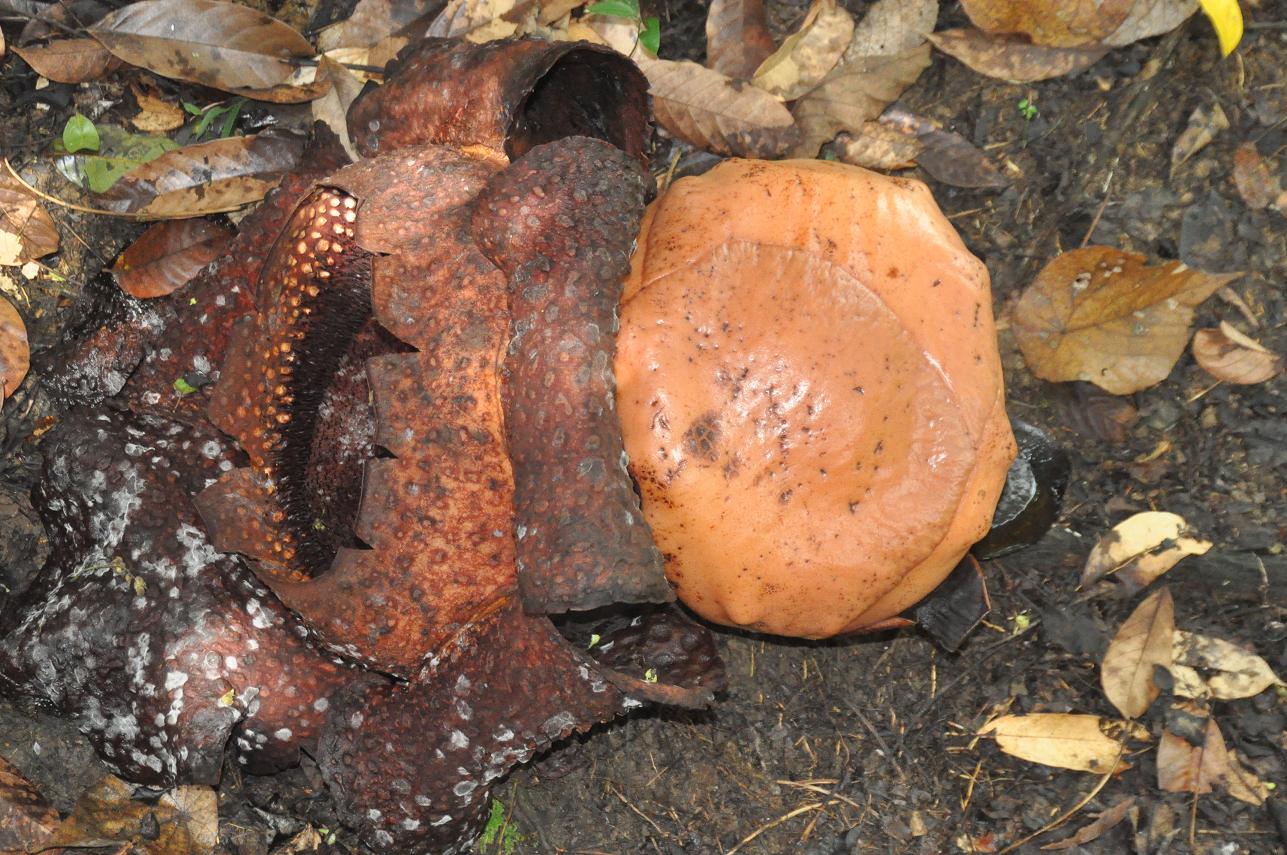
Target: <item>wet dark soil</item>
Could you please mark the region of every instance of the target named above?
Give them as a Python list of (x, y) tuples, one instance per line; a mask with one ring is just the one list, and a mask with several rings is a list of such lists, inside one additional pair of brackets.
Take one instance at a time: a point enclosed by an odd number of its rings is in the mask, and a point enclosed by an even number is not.
[[(1216, 383), (1186, 353), (1164, 383), (1125, 399), (1032, 378), (1006, 326), (1015, 298), (1048, 259), (1088, 241), (1247, 276), (1198, 309), (1198, 327), (1231, 320), (1279, 353), (1287, 352), (1287, 222), (1280, 211), (1247, 209), (1229, 176), (1234, 148), (1250, 140), (1281, 171), (1287, 135), (1287, 5), (1245, 4), (1252, 26), (1237, 54), (1221, 62), (1208, 24), (1199, 16), (1172, 34), (1115, 51), (1083, 73), (1038, 84), (1014, 85), (981, 77), (940, 53), (901, 104), (962, 134), (1001, 162), (1015, 182), (1002, 192), (963, 190), (929, 181), (939, 203), (992, 274), (1011, 414), (1046, 428), (1073, 454), (1073, 477), (1058, 524), (1038, 546), (985, 563), (994, 612), (957, 653), (944, 653), (916, 630), (824, 643), (805, 643), (720, 632), (730, 687), (709, 714), (646, 713), (594, 733), (512, 774), (494, 793), (506, 813), (506, 831), (482, 851), (538, 853), (936, 853), (1000, 851), (1081, 802), (1100, 783), (1095, 776), (1034, 765), (1005, 756), (974, 731), (999, 710), (1116, 714), (1100, 690), (1098, 663), (1111, 635), (1140, 598), (1086, 597), (1075, 581), (1096, 537), (1133, 512), (1154, 509), (1180, 513), (1214, 547), (1164, 577), (1176, 599), (1176, 625), (1244, 644), (1287, 675), (1287, 385), (1282, 378), (1252, 387)], [(2, 411), (0, 581), (12, 588), (37, 568), (42, 548), (26, 496), (37, 475), (39, 434), (51, 410), (39, 383), (46, 354), (73, 321), (111, 303), (96, 275), (139, 228), (54, 210), (64, 232), (63, 282), (25, 281), (8, 269), (0, 285), (27, 319), (34, 355), (33, 375)], [(1033, 853), (1127, 795), (1137, 799), (1127, 821), (1072, 853), (1269, 853), (1285, 851), (1287, 806), (1276, 792), (1259, 808), (1218, 792), (1198, 798), (1159, 791), (1153, 749), (1136, 754), (1063, 828), (1016, 851)], [(325, 798), (314, 770), (306, 768), (272, 779), (228, 778), (223, 788), (224, 846), (232, 853), (263, 853), (311, 818), (326, 824)], [(0, 67), (1, 139), (11, 158), (42, 157), (73, 109), (108, 119), (123, 97), (122, 82), (33, 90), (32, 72), (11, 56)], [(64, 810), (100, 769), (73, 727), (41, 714), (0, 704), (0, 748)], [(1216, 703), (1213, 711), (1228, 741), (1261, 779), (1287, 785), (1287, 722), (1282, 693), (1271, 689), (1252, 699)], [(664, 54), (700, 59), (704, 5), (671, 1), (661, 9)], [(1194, 109), (1220, 104), (1231, 126), (1172, 173), (1170, 151)], [(770, 2), (775, 19), (789, 25), (806, 5)], [(1142, 720), (1156, 738), (1164, 722), (1161, 702)], [(1026, 99), (1038, 112), (1027, 117), (1017, 106)]]

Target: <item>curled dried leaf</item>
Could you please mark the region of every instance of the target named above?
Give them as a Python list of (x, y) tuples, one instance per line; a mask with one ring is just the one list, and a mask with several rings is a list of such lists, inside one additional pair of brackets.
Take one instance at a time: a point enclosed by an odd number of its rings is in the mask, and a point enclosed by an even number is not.
[(833, 0), (815, 0), (809, 12), (798, 30), (786, 39), (782, 45), (761, 64), (752, 78), (755, 85), (786, 100), (794, 100), (818, 85), (839, 60), (849, 44), (854, 31), (853, 17)]
[(1224, 701), (1252, 697), (1271, 687), (1283, 684), (1268, 663), (1261, 657), (1230, 642), (1209, 636), (1176, 630), (1173, 637), (1173, 660), (1172, 673), (1180, 672), (1180, 678), (1176, 680), (1175, 693), (1187, 697), (1198, 697), (1207, 695)]
[(1173, 148), (1171, 156), (1171, 167), (1173, 171), (1212, 141), (1219, 132), (1229, 127), (1229, 121), (1221, 106), (1217, 103), (1209, 107), (1198, 107), (1191, 114), (1186, 128), (1181, 134)]
[(1042, 846), (1042, 851), (1062, 851), (1093, 842), (1124, 819), (1135, 804), (1136, 798), (1132, 796), (1120, 799), (1112, 806), (1099, 814), (1094, 821), (1082, 827), (1074, 834), (1060, 841)]
[(798, 135), (791, 114), (778, 99), (766, 92), (743, 81), (737, 81), (692, 62), (661, 60), (640, 57), (635, 60), (649, 81), (656, 120), (669, 132), (691, 144), (719, 153), (765, 158), (783, 155)]
[(152, 226), (121, 254), (111, 271), (121, 289), (140, 300), (168, 295), (184, 284), (221, 253), (231, 236), (229, 230), (210, 220), (194, 219), (162, 222)]
[(1242, 273), (1209, 274), (1176, 261), (1150, 266), (1142, 255), (1105, 247), (1089, 247), (1064, 253), (1049, 263), (1020, 298), (1014, 313), (1015, 338), (1031, 370), (1038, 377), (1052, 381), (1084, 380), (1115, 394), (1129, 394), (1164, 380), (1185, 348), (1195, 306)]
[(1135, 719), (1142, 715), (1157, 697), (1160, 691), (1154, 680), (1154, 668), (1159, 667), (1169, 670), (1172, 663), (1172, 640), (1174, 632), (1174, 605), (1169, 589), (1162, 588), (1144, 600), (1121, 626), (1105, 653), (1101, 668), (1101, 683), (1107, 699), (1127, 718)]
[(1199, 329), (1193, 338), (1192, 349), (1195, 359), (1202, 368), (1214, 377), (1225, 382), (1242, 385), (1257, 384), (1271, 379), (1284, 371), (1284, 361), (1283, 357), (1267, 349), (1227, 322), (1222, 322), (1217, 329)]
[(21, 316), (8, 300), (0, 296), (0, 404), (21, 384), (29, 369), (29, 348), (26, 329)]
[(870, 169), (887, 170), (907, 169), (916, 165), (916, 159), (924, 147), (917, 136), (906, 133), (886, 124), (877, 121), (865, 122), (854, 134), (841, 133), (837, 138), (834, 146), (837, 156), (844, 162)]
[(775, 50), (774, 40), (768, 29), (763, 0), (713, 0), (710, 6), (705, 27), (707, 42), (707, 63), (710, 68), (730, 77), (750, 79), (757, 69)]
[(1268, 794), (1266, 787), (1227, 747), (1222, 734), (1214, 719), (1207, 715), (1196, 744), (1168, 727), (1162, 734), (1157, 753), (1158, 786), (1167, 792), (1210, 793), (1217, 786), (1223, 787), (1234, 797), (1251, 804), (1262, 805)]
[(1007, 754), (1044, 765), (1103, 774), (1112, 769), (1122, 756), (1124, 739), (1129, 735), (1139, 738), (1141, 732), (1127, 723), (1093, 715), (1060, 713), (1036, 713), (1025, 715), (1004, 715), (992, 720), (977, 732), (981, 735), (993, 735), (999, 748)]
[(818, 149), (841, 131), (855, 132), (866, 122), (875, 119), (915, 81), (930, 63), (930, 49), (927, 43), (893, 55), (844, 59), (835, 66), (818, 85), (795, 103), (793, 113), (803, 135), (796, 154), (811, 157), (816, 156)]
[(11, 176), (6, 169), (0, 168), (0, 265), (5, 266), (21, 265), (56, 251), (59, 245), (59, 235), (52, 218), (37, 198)]
[(1020, 34), (1028, 36), (1033, 44), (1057, 47), (1075, 47), (1098, 42), (1115, 31), (1126, 19), (1134, 0), (962, 0), (962, 5), (970, 19), (979, 29), (992, 34)]
[(1172, 513), (1151, 511), (1136, 514), (1118, 524), (1095, 545), (1087, 559), (1080, 582), (1081, 587), (1087, 587), (1113, 573), (1137, 589), (1146, 586), (1166, 572), (1187, 555), (1205, 554), (1213, 544), (1195, 537), (1184, 518)]
[(1253, 142), (1245, 142), (1234, 152), (1232, 173), (1237, 190), (1247, 207), (1258, 210), (1272, 205), (1281, 192), (1280, 179), (1269, 167)]
[(1019, 37), (990, 35), (972, 27), (940, 31), (928, 36), (937, 48), (955, 58), (977, 73), (994, 78), (1018, 82), (1030, 82), (1059, 77), (1088, 67), (1104, 56), (1109, 49), (1101, 45), (1065, 48), (1034, 45)]

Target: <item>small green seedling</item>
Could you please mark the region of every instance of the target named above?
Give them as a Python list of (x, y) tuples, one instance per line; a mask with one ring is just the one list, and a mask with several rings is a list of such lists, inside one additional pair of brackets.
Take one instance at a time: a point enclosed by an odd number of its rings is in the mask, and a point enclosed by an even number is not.
[(592, 649), (598, 645), (601, 640), (600, 634), (596, 633), (592, 633), (590, 637), (587, 649)]
[(65, 149), (69, 153), (74, 153), (80, 151), (98, 151), (101, 143), (98, 131), (90, 119), (78, 113), (69, 118), (63, 130), (62, 138)]
[(650, 668), (646, 670), (643, 678), (646, 683), (658, 683), (658, 675), (656, 669)]
[(197, 392), (198, 388), (187, 381), (187, 379), (181, 376), (175, 379), (172, 386), (179, 395), (184, 396)]
[(1024, 117), (1025, 121), (1030, 121), (1036, 117), (1039, 112), (1037, 107), (1029, 98), (1025, 97), (1019, 101), (1017, 107), (1020, 114)]
[(222, 123), (219, 128), (218, 136), (223, 139), (232, 135), (237, 118), (248, 99), (242, 97), (237, 97), (228, 102), (220, 102), (201, 108), (190, 102), (183, 102), (182, 106), (187, 113), (200, 118), (193, 130), (194, 139), (201, 139), (215, 122), (222, 118)]
[(493, 799), (488, 820), (479, 840), (480, 848), (487, 847), (496, 847), (491, 851), (505, 855), (514, 855), (523, 839), (515, 825), (510, 822), (507, 810), (501, 801)]

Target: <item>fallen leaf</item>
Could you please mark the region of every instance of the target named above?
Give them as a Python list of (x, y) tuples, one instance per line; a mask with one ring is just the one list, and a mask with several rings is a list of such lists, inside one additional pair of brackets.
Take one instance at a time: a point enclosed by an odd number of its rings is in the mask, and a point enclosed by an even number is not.
[(331, 82), (326, 69), (319, 64), (310, 63), (301, 65), (285, 80), (279, 84), (268, 88), (227, 88), (227, 92), (255, 100), (286, 104), (309, 102), (326, 94), (331, 89)]
[(1108, 48), (1101, 45), (1066, 48), (1051, 47), (1031, 44), (1019, 37), (990, 35), (972, 27), (942, 31), (930, 35), (929, 39), (942, 51), (959, 60), (973, 71), (986, 76), (1016, 82), (1031, 82), (1059, 77), (1088, 67), (1107, 54)]
[(889, 125), (876, 121), (865, 122), (854, 134), (841, 133), (836, 139), (834, 146), (838, 158), (843, 162), (870, 169), (891, 170), (905, 169), (916, 165), (916, 159), (924, 146), (917, 137), (901, 131)]
[(1112, 394), (1130, 394), (1163, 381), (1185, 349), (1195, 307), (1221, 287), (1240, 277), (1241, 273), (1209, 274), (1175, 261), (1149, 267), (1144, 256), (1107, 247), (1088, 247), (1063, 253), (1048, 264), (1020, 298), (1012, 318), (1016, 339), (1030, 369), (1040, 378), (1052, 381), (1081, 380), (1094, 383)]
[(880, 121), (906, 133), (916, 134), (923, 147), (917, 163), (932, 177), (941, 182), (953, 186), (978, 189), (999, 189), (1012, 183), (987, 155), (956, 132), (943, 129), (935, 122), (893, 106), (881, 114)]
[(1064, 713), (1036, 713), (1025, 715), (1005, 715), (991, 721), (978, 731), (979, 735), (993, 734), (999, 748), (1007, 754), (1044, 765), (1103, 774), (1109, 771), (1122, 756), (1125, 734), (1137, 735), (1139, 731), (1128, 727), (1126, 723), (1092, 715)]
[[(59, 821), (58, 812), (47, 803), (37, 788), (22, 775), (19, 770), (4, 759), (0, 757), (0, 853), (22, 853), (39, 850)], [(50, 855), (59, 855), (60, 850), (43, 850)]]
[(134, 800), (130, 786), (115, 776), (108, 775), (81, 795), (71, 813), (56, 829), (46, 845), (69, 847), (95, 847), (131, 844), (147, 855), (211, 855), (217, 842), (217, 799), (211, 787), (181, 786), (166, 794), (154, 805)]
[[(1176, 630), (1173, 639), (1173, 673), (1176, 666), (1194, 670), (1205, 692), (1187, 692), (1182, 696), (1197, 697), (1204, 693), (1221, 700), (1234, 700), (1256, 696), (1268, 688), (1284, 684), (1264, 659), (1228, 641), (1200, 634)], [(1184, 684), (1185, 690), (1192, 690), (1195, 686), (1190, 677)]]
[(750, 79), (754, 72), (775, 49), (774, 40), (767, 27), (763, 0), (712, 0), (705, 25), (707, 44), (707, 65), (712, 69), (729, 77)]
[(1093, 842), (1124, 819), (1137, 800), (1133, 796), (1123, 798), (1107, 809), (1101, 812), (1094, 821), (1084, 826), (1068, 838), (1041, 847), (1042, 851), (1060, 851)]
[(938, 15), (938, 0), (876, 0), (855, 28), (852, 40), (842, 60), (851, 62), (863, 57), (888, 56), (904, 53), (925, 43), (936, 23)]
[(427, 36), (466, 38), (471, 41), (482, 42), (508, 37), (518, 29), (516, 24), (506, 21), (501, 17), (515, 6), (514, 0), (450, 0), (442, 11), (434, 20), (426, 31)]
[(635, 60), (649, 81), (656, 120), (669, 132), (689, 143), (718, 153), (764, 158), (782, 155), (796, 141), (797, 134), (791, 114), (776, 97), (746, 82), (735, 80), (692, 62), (661, 60), (640, 57)]
[(59, 235), (52, 218), (37, 198), (11, 176), (6, 168), (0, 168), (0, 266), (16, 266), (55, 252), (59, 246)]
[(1284, 358), (1270, 351), (1226, 322), (1222, 322), (1217, 329), (1200, 329), (1195, 334), (1192, 345), (1192, 349), (1195, 359), (1202, 368), (1218, 380), (1239, 385), (1247, 385), (1266, 382), (1284, 371)]
[(70, 181), (95, 193), (105, 192), (124, 175), (143, 164), (179, 147), (177, 143), (167, 137), (161, 136), (133, 134), (116, 125), (98, 125), (97, 129), (100, 139), (100, 153), (91, 155), (78, 154), (61, 156), (54, 162), (59, 172)]
[(348, 47), (369, 47), (397, 33), (409, 25), (428, 16), (437, 16), (445, 6), (445, 0), (359, 0), (352, 12), (342, 23), (331, 48)]
[(1274, 203), (1281, 190), (1280, 179), (1269, 167), (1258, 151), (1254, 142), (1247, 142), (1238, 147), (1234, 154), (1232, 173), (1237, 190), (1247, 207), (1256, 210), (1268, 207)]
[(1127, 718), (1134, 719), (1143, 714), (1160, 693), (1154, 679), (1154, 667), (1169, 668), (1172, 662), (1172, 637), (1174, 633), (1174, 606), (1169, 589), (1161, 588), (1142, 602), (1120, 627), (1105, 653), (1101, 667), (1101, 683), (1108, 700)]
[(625, 56), (631, 57), (641, 50), (640, 37), (644, 23), (638, 18), (629, 18), (596, 14), (588, 14), (569, 26), (569, 40), (583, 39), (608, 46)]
[(930, 63), (930, 49), (927, 43), (898, 54), (844, 59), (835, 66), (818, 85), (795, 103), (793, 112), (803, 137), (796, 151), (798, 156), (814, 157), (821, 146), (830, 141), (841, 131), (856, 132), (865, 122), (875, 119), (915, 81)]
[(1199, 744), (1195, 744), (1168, 729), (1163, 731), (1157, 753), (1158, 787), (1164, 791), (1199, 794), (1210, 793), (1216, 785), (1222, 785), (1233, 797), (1255, 805), (1262, 805), (1268, 794), (1264, 784), (1227, 749), (1224, 739), (1214, 718), (1207, 716)]
[(167, 100), (156, 86), (145, 82), (134, 82), (130, 86), (139, 107), (139, 113), (130, 120), (132, 126), (145, 133), (163, 133), (174, 130), (182, 126), (185, 120), (185, 112), (177, 103)]
[(1097, 543), (1088, 556), (1079, 584), (1083, 589), (1112, 574), (1123, 577), (1138, 589), (1146, 586), (1169, 570), (1185, 556), (1205, 554), (1212, 546), (1210, 542), (1196, 538), (1183, 517), (1172, 513), (1151, 511), (1136, 514), (1118, 524)]
[(229, 210), (259, 200), (278, 183), (282, 175), (296, 166), (303, 148), (302, 140), (291, 134), (264, 134), (215, 140), (173, 150), (128, 173), (107, 192), (96, 197), (97, 204), (115, 212), (144, 214), (153, 219), (192, 217)]
[(1127, 441), (1130, 429), (1139, 421), (1139, 412), (1129, 398), (1111, 395), (1090, 383), (1074, 382), (1057, 386), (1056, 403), (1060, 417), (1060, 422), (1084, 437), (1120, 446)]
[(14, 46), (13, 50), (41, 76), (58, 83), (77, 84), (101, 79), (121, 63), (101, 43), (91, 38), (62, 38), (39, 44)]
[(184, 284), (221, 253), (232, 234), (229, 230), (208, 219), (191, 219), (161, 222), (153, 225), (121, 253), (111, 271), (121, 289), (140, 300), (168, 295)]
[(814, 0), (809, 12), (797, 31), (787, 38), (781, 46), (762, 63), (753, 76), (752, 81), (761, 88), (786, 100), (795, 100), (819, 84), (835, 66), (849, 45), (854, 29), (853, 17), (834, 0)]
[(1076, 47), (1097, 42), (1115, 31), (1125, 20), (1134, 0), (962, 0), (962, 5), (970, 19), (978, 28), (992, 34), (1020, 34), (1028, 36), (1034, 44), (1056, 47)]
[(288, 25), (247, 7), (217, 0), (144, 0), (119, 9), (90, 28), (89, 32), (121, 60), (164, 76), (225, 90), (266, 90), (285, 82), (297, 70), (290, 58), (303, 59), (313, 57), (313, 49), (306, 39)]
[(1174, 146), (1171, 155), (1171, 168), (1172, 172), (1199, 151), (1207, 146), (1219, 132), (1229, 127), (1228, 118), (1218, 103), (1208, 108), (1200, 106), (1191, 114), (1186, 128), (1181, 134)]
[(1237, 46), (1242, 38), (1244, 27), (1243, 20), (1238, 0), (1200, 0), (1200, 6), (1212, 24), (1217, 34), (1222, 56), (1227, 57)]
[(331, 91), (310, 103), (313, 119), (323, 122), (334, 132), (350, 158), (356, 161), (359, 157), (350, 137), (346, 118), (349, 107), (363, 88), (364, 81), (328, 55), (324, 55), (320, 58), (321, 68), (325, 70), (332, 83)]
[(30, 368), (28, 339), (25, 326), (20, 314), (7, 299), (0, 297), (0, 404), (18, 388)]
[(1199, 7), (1199, 0), (1135, 0), (1125, 19), (1115, 31), (1103, 39), (1103, 44), (1113, 47), (1125, 46), (1140, 40), (1157, 36), (1175, 29), (1196, 12)]

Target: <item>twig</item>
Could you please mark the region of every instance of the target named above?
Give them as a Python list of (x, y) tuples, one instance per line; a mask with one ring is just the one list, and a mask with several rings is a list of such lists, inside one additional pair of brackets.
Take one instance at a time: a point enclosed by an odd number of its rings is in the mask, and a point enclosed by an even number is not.
[(853, 702), (846, 698), (845, 703), (871, 734), (880, 748), (887, 757), (901, 780), (905, 782), (908, 780), (906, 772), (897, 761), (896, 757), (872, 723)]
[(664, 837), (670, 837), (666, 833), (652, 818), (648, 816), (632, 803), (610, 783), (604, 786), (626, 806), (640, 817), (650, 824), (658, 833)]
[(1120, 764), (1124, 753), (1126, 736), (1124, 734), (1118, 745), (1118, 752), (1112, 766), (1104, 776), (1100, 778), (1095, 787), (1074, 806), (1038, 830), (1000, 850), (997, 855), (1004, 855), (1017, 849), (1033, 839), (1061, 826), (1078, 813), (1097, 796), (1116, 772)]
[(801, 806), (774, 820), (763, 825), (745, 837), (731, 849), (727, 850), (723, 855), (734, 855), (744, 846), (758, 837), (763, 833), (801, 814), (820, 809), (825, 805), (819, 802)]

